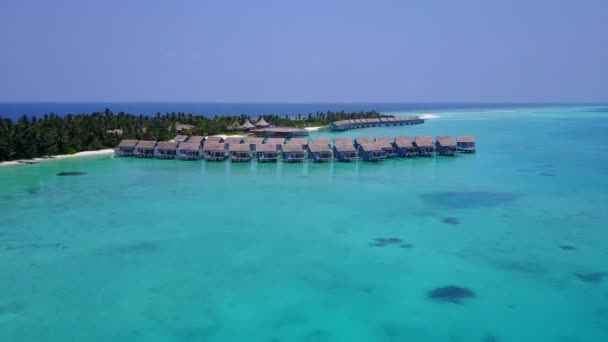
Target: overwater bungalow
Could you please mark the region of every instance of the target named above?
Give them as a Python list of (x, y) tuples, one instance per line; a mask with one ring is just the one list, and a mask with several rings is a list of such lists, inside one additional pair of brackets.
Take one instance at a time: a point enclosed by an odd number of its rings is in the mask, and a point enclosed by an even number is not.
[(301, 137), (299, 138), (291, 138), (288, 143), (288, 144), (293, 145), (298, 145), (302, 147), (305, 151), (308, 147), (308, 138), (305, 138)]
[(224, 142), (224, 138), (221, 136), (208, 136), (205, 140), (205, 144), (210, 143), (222, 143)]
[(334, 160), (341, 162), (351, 162), (356, 161), (357, 157), (357, 151), (351, 141), (347, 143), (348, 142), (339, 142), (334, 139)]
[(273, 144), (276, 146), (277, 150), (281, 150), (281, 149), (285, 142), (285, 139), (283, 138), (267, 138), (267, 139), (264, 144)]
[(155, 155), (155, 150), (157, 143), (156, 141), (152, 141), (142, 140), (137, 143), (137, 144), (134, 151), (134, 155), (137, 157), (144, 158), (153, 158)]
[(258, 144), (256, 147), (255, 154), (257, 158), (258, 162), (276, 162), (278, 159), (278, 150), (276, 144)]
[(473, 136), (458, 136), (457, 139), (457, 148), (459, 152), (470, 153), (474, 153), (476, 152), (475, 139)]
[(329, 138), (313, 138), (312, 141), (312, 145), (327, 145), (329, 148), (331, 145), (331, 139)]
[(189, 140), (189, 137), (185, 135), (177, 135), (173, 140), (179, 144), (180, 143), (185, 142)]
[(228, 136), (224, 141), (225, 143), (230, 145), (235, 144), (240, 144), (244, 143), (244, 139), (242, 137), (238, 136)]
[(195, 143), (203, 145), (202, 144), (203, 140), (204, 142), (204, 137), (202, 136), (191, 136), (188, 140), (189, 143)]
[(212, 142), (206, 141), (203, 147), (203, 156), (206, 161), (223, 161), (227, 158), (226, 154), (225, 145), (223, 142)]
[(181, 160), (197, 160), (201, 159), (202, 154), (201, 149), (201, 143), (190, 142), (184, 142), (179, 144), (178, 149), (178, 158)]
[(329, 125), (329, 129), (335, 131), (343, 131), (353, 129), (370, 127), (404, 125), (421, 124), (426, 121), (416, 116), (411, 117), (403, 117), (391, 118), (385, 117), (364, 119), (342, 120), (334, 122)]
[(451, 136), (437, 136), (436, 139), (436, 150), (439, 155), (452, 156), (456, 156), (457, 146), (455, 139)]
[(328, 162), (332, 159), (332, 154), (331, 150), (328, 145), (323, 143), (319, 144), (314, 144), (314, 143), (308, 146), (308, 157), (310, 161), (315, 162)]
[(256, 145), (261, 144), (263, 143), (264, 139), (265, 138), (259, 137), (248, 137), (246, 143), (249, 147), (252, 152), (256, 150)]
[(310, 134), (307, 130), (299, 128), (291, 127), (267, 127), (269, 128), (258, 129), (252, 130), (253, 134), (257, 136), (270, 137), (281, 137), (285, 138), (302, 137), (306, 137)]
[(286, 144), (282, 146), (282, 157), (283, 161), (291, 163), (296, 162), (302, 162), (304, 159), (304, 154), (305, 150), (301, 144)]
[(378, 145), (386, 152), (386, 158), (391, 158), (396, 156), (397, 154), (397, 150), (392, 141), (386, 140), (381, 140), (374, 142)]
[(429, 136), (416, 136), (413, 144), (416, 149), (417, 154), (420, 156), (433, 156), (435, 153), (435, 146), (433, 142), (433, 137)]
[(359, 145), (357, 149), (360, 156), (362, 160), (367, 161), (375, 162), (380, 161), (386, 158), (386, 151), (382, 149), (382, 147), (380, 144), (373, 142), (369, 143), (363, 143)]
[(115, 149), (115, 154), (118, 156), (133, 156), (138, 140), (121, 140), (121, 141), (118, 146), (119, 147)]
[(250, 148), (248, 144), (231, 144), (229, 147), (229, 151), (230, 157), (232, 162), (249, 162), (251, 159), (251, 155)]
[(375, 141), (370, 137), (359, 137), (355, 138), (355, 147), (357, 147), (357, 148), (362, 144), (367, 144), (372, 143)]
[(271, 125), (266, 122), (262, 116), (255, 125), (255, 127), (259, 129), (263, 128), (267, 128), (271, 126)]
[(177, 156), (177, 151), (178, 143), (176, 142), (158, 142), (155, 157), (161, 159), (175, 159)]
[(353, 142), (352, 138), (334, 138), (334, 146), (339, 145), (343, 145), (345, 144), (353, 146)]
[(375, 142), (385, 142), (392, 143), (394, 141), (393, 137), (387, 136), (383, 136), (381, 137), (377, 137), (375, 138)]
[(413, 144), (413, 140), (411, 137), (405, 136), (399, 136), (395, 138), (394, 147), (395, 145), (397, 155), (401, 156), (402, 157), (412, 157), (416, 155), (416, 149)]

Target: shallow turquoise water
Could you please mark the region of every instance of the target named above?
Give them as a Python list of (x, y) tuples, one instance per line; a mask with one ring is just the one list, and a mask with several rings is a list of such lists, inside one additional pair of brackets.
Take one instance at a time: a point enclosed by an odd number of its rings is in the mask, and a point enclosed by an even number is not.
[[(481, 111), (469, 110), (439, 113), (442, 117), (419, 126), (372, 128), (336, 134), (321, 132), (314, 136), (476, 135), (478, 154), (406, 160), (397, 159), (375, 164), (237, 164), (126, 159), (99, 157), (57, 161), (0, 169), (0, 341), (524, 341), (608, 341), (608, 275), (592, 281), (584, 275), (608, 271), (608, 154), (608, 110), (584, 106)], [(477, 295), (458, 304), (428, 300), (428, 291), (448, 284), (472, 289)], [(410, 249), (392, 243), (382, 247), (370, 245), (376, 238), (400, 238)], [(85, 177), (57, 177), (56, 172), (86, 171)]]

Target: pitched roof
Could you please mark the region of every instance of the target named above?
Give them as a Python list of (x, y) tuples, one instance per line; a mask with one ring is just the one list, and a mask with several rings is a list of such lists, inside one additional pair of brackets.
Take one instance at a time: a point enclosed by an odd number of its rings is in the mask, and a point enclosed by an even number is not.
[(475, 141), (475, 137), (473, 136), (458, 136), (457, 139), (458, 142), (469, 142), (474, 143)]
[(228, 136), (224, 141), (224, 142), (232, 145), (233, 144), (240, 144), (244, 141), (242, 137), (236, 136)]
[(175, 141), (179, 143), (180, 142), (184, 142), (188, 140), (189, 138), (188, 136), (182, 135), (178, 135), (174, 138), (174, 142)]
[(229, 151), (232, 152), (248, 152), (250, 151), (250, 147), (249, 144), (230, 144), (229, 147)]
[(257, 137), (248, 137), (246, 143), (250, 145), (253, 144), (257, 145), (258, 144), (262, 144), (264, 139), (265, 138)]
[(224, 143), (216, 142), (212, 142), (206, 141), (203, 147), (203, 151), (225, 151), (225, 145)]
[(356, 145), (371, 143), (373, 142), (373, 139), (370, 137), (359, 137), (355, 138)]
[(377, 142), (393, 142), (393, 138), (389, 136), (384, 136), (382, 137), (376, 137), (375, 140)]
[(200, 144), (204, 139), (204, 137), (200, 136), (191, 136), (188, 140), (188, 142), (194, 143), (198, 143)]
[(210, 136), (206, 138), (205, 143), (206, 144), (211, 142), (212, 143), (217, 143), (222, 142), (224, 141), (223, 137), (219, 136)]
[(242, 124), (241, 128), (246, 129), (252, 129), (256, 127), (251, 123), (249, 119), (247, 119), (243, 125)]
[(282, 151), (285, 152), (304, 152), (304, 149), (302, 145), (300, 144), (286, 144), (282, 146)]
[(143, 141), (139, 141), (136, 146), (138, 148), (144, 148), (148, 149), (153, 148), (156, 146), (157, 142), (155, 141), (141, 140)]
[(346, 144), (353, 145), (353, 142), (351, 138), (334, 138), (334, 145), (341, 145)]
[(356, 152), (356, 150), (353, 144), (352, 143), (350, 144), (339, 144), (334, 146), (335, 150), (339, 152)]
[(364, 150), (363, 151), (367, 152), (374, 151), (380, 151), (382, 150), (382, 146), (378, 143), (373, 142), (369, 143), (364, 143), (360, 145), (360, 148)]
[(308, 148), (310, 152), (331, 152), (331, 151), (327, 144), (310, 144)]
[(139, 140), (132, 140), (124, 139), (126, 140), (121, 140), (121, 141), (118, 146), (121, 147), (134, 147), (137, 145), (138, 141)]
[(413, 141), (404, 139), (400, 139), (402, 140), (396, 140), (395, 142), (395, 146), (397, 146), (399, 148), (409, 148), (413, 147)]
[(403, 140), (404, 141), (408, 141), (413, 142), (413, 138), (409, 136), (397, 136), (395, 139), (395, 141), (399, 141)]
[(200, 143), (186, 142), (184, 142), (179, 144), (179, 150), (182, 151), (182, 150), (187, 151), (193, 151), (200, 150)]
[(257, 127), (265, 127), (270, 126), (264, 119), (262, 116), (255, 125)]
[(450, 136), (437, 136), (436, 139), (439, 144), (444, 147), (455, 147), (456, 145), (456, 143), (454, 137)]
[(256, 147), (256, 152), (277, 152), (277, 145), (275, 144), (257, 144)]
[(289, 144), (304, 145), (308, 145), (308, 138), (291, 138), (289, 142)]
[(320, 144), (324, 144), (329, 145), (330, 143), (330, 138), (313, 138), (312, 140), (312, 144), (315, 145)]
[(434, 146), (433, 141), (433, 137), (431, 136), (416, 136), (415, 138), (414, 145), (420, 147), (432, 147)]
[(270, 144), (283, 145), (285, 141), (285, 139), (283, 138), (268, 138), (265, 143), (266, 144)]
[(158, 146), (157, 144), (158, 149), (167, 150), (174, 150), (177, 148), (178, 144), (177, 142), (166, 142), (162, 141), (164, 142), (158, 142)]

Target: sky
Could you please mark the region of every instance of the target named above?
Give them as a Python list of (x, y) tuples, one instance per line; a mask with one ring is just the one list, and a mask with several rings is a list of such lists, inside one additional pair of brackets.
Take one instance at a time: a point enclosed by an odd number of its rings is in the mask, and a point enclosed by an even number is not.
[(297, 1), (235, 0), (199, 1), (113, 0), (1, 0), (0, 7), (0, 101), (157, 101), (266, 102), (608, 102), (608, 0), (405, 0), (397, 1), (317, 0)]

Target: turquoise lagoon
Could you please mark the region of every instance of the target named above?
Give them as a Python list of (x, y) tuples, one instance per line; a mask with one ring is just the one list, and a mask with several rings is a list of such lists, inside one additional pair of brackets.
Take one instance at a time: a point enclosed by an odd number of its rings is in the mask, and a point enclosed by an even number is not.
[[(0, 341), (389, 341), (608, 341), (608, 274), (608, 193), (608, 107), (536, 107), (445, 111), (423, 125), (364, 129), (342, 133), (318, 132), (314, 136), (476, 135), (478, 143), (477, 155), (389, 160), (376, 164), (245, 164), (188, 162), (99, 157), (55, 161), (0, 169)], [(471, 289), (475, 295), (458, 303), (432, 300), (428, 291), (450, 285)], [(377, 238), (399, 238), (402, 242), (376, 246)], [(57, 177), (57, 172), (84, 171), (85, 176)]]

